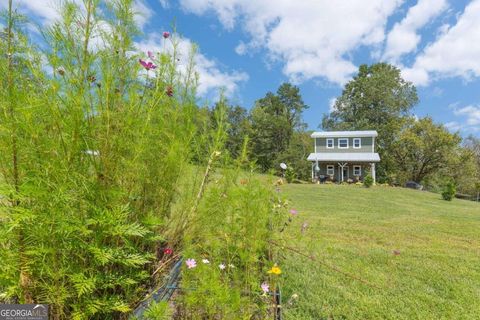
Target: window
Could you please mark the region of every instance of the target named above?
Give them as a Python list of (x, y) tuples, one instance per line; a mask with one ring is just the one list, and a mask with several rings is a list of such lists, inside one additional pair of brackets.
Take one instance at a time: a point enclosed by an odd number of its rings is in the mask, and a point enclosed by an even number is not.
[(348, 138), (339, 138), (338, 141), (338, 148), (343, 149), (348, 148)]
[(353, 175), (356, 176), (361, 176), (361, 166), (357, 165), (356, 165), (354, 166), (353, 167)]
[(334, 140), (332, 139), (327, 139), (326, 142), (326, 147), (329, 149), (333, 149), (334, 147)]
[(334, 175), (334, 165), (327, 165), (327, 175), (332, 176)]
[(354, 138), (353, 141), (353, 148), (357, 149), (361, 148), (361, 139), (359, 138)]

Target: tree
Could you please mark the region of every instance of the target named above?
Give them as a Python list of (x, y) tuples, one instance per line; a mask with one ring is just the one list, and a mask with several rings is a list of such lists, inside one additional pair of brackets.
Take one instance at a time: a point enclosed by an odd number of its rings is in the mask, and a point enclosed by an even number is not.
[(304, 104), (302, 97), (301, 97), (299, 88), (288, 83), (283, 83), (277, 91), (277, 95), (280, 101), (285, 108), (284, 113), (290, 126), (294, 130), (302, 130), (306, 127), (302, 119), (302, 114), (304, 110), (308, 108), (308, 106)]
[(464, 144), (467, 149), (471, 150), (474, 155), (476, 158), (477, 164), (480, 171), (480, 138), (477, 138), (471, 135), (465, 139)]
[(240, 156), (245, 138), (249, 135), (251, 129), (251, 125), (248, 116), (248, 112), (245, 108), (238, 106), (229, 106), (227, 113), (227, 122), (229, 126), (227, 130), (228, 138), (226, 143), (226, 147), (232, 157), (236, 159)]
[(460, 135), (450, 133), (443, 125), (433, 123), (432, 119), (427, 117), (416, 121), (401, 133), (398, 138), (392, 145), (393, 158), (399, 171), (400, 180), (412, 180), (420, 183), (425, 178), (437, 172), (441, 169), (448, 168), (448, 166), (456, 155), (456, 151), (461, 141)]
[(288, 83), (285, 83), (280, 86), (276, 94), (268, 92), (265, 97), (256, 101), (255, 105), (252, 109), (250, 116), (252, 127), (252, 146), (253, 156), (264, 172), (272, 167), (279, 154), (285, 151), (289, 146), (294, 132), (303, 130), (304, 126), (301, 116), (304, 109), (309, 108), (304, 103), (299, 92), (299, 88)]
[(370, 66), (361, 65), (356, 76), (346, 84), (341, 96), (337, 98), (332, 112), (324, 116), (322, 120), (322, 128), (326, 130), (377, 130), (379, 134), (376, 142), (377, 148), (382, 160), (377, 169), (379, 180), (387, 178), (394, 170), (394, 164), (392, 144), (398, 133), (402, 130), (412, 117), (410, 111), (414, 105), (418, 103), (418, 99), (416, 89), (413, 84), (403, 79), (398, 68), (385, 63), (379, 63)]
[(312, 148), (312, 140), (309, 132), (300, 131), (298, 132), (294, 132), (288, 148), (277, 156), (276, 163), (285, 163), (294, 170), (298, 179), (306, 180), (310, 179), (311, 167), (311, 162), (308, 161), (307, 158)]
[(471, 135), (465, 139), (464, 144), (465, 148), (470, 151), (475, 159), (476, 165), (476, 171), (473, 177), (474, 181), (472, 190), (475, 195), (476, 193), (476, 198), (478, 202), (480, 199), (480, 138), (477, 138)]

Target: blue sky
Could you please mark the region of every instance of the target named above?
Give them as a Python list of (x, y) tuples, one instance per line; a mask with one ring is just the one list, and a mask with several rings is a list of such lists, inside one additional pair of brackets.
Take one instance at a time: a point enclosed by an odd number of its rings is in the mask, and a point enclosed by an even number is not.
[[(453, 131), (459, 130), (462, 135), (480, 136), (480, 0), (420, 0), (416, 1), (384, 0), (317, 1), (273, 0), (136, 0), (137, 18), (145, 35), (137, 41), (139, 50), (154, 50), (161, 47), (161, 33), (166, 30), (170, 31), (173, 21), (184, 40), (184, 48), (196, 42), (200, 48), (196, 60), (200, 75), (200, 98), (212, 100), (217, 95), (220, 87), (224, 86), (231, 102), (249, 108), (268, 91), (275, 91), (282, 82), (291, 81), (300, 87), (304, 100), (310, 107), (303, 115), (310, 129), (317, 129), (323, 114), (329, 112), (332, 101), (341, 93), (343, 84), (351, 78), (360, 64), (383, 61), (391, 63), (401, 68), (403, 77), (417, 85), (420, 101), (413, 111), (418, 116), (430, 115)], [(54, 10), (54, 0), (13, 0), (21, 10), (38, 23), (48, 24), (58, 17)], [(8, 0), (0, 0), (0, 8), (4, 8)]]

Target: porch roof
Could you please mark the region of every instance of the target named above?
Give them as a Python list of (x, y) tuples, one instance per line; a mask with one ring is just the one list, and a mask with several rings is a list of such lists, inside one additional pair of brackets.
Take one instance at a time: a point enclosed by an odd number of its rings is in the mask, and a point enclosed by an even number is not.
[(380, 158), (378, 153), (362, 153), (358, 152), (354, 153), (335, 153), (332, 152), (328, 153), (312, 153), (308, 156), (307, 161), (332, 162), (379, 162)]

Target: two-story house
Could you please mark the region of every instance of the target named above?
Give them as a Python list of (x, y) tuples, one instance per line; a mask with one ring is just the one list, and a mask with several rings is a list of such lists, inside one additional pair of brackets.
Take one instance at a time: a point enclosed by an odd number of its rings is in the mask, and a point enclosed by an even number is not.
[(349, 179), (362, 181), (365, 176), (370, 173), (375, 183), (375, 163), (380, 162), (380, 157), (375, 151), (375, 139), (379, 134), (375, 131), (333, 131), (329, 132), (314, 132), (311, 136), (314, 140), (314, 152), (308, 156), (308, 160), (312, 162), (312, 181), (321, 181), (330, 180), (339, 182), (346, 181)]

